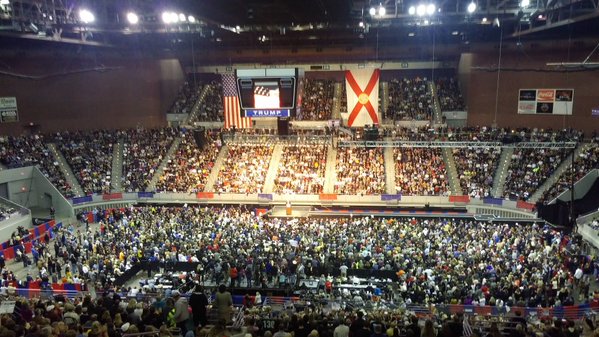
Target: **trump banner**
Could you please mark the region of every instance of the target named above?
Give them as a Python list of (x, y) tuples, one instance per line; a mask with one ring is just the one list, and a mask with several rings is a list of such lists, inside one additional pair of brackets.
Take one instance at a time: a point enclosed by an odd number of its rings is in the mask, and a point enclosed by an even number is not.
[(341, 113), (342, 118), (348, 127), (362, 127), (365, 125), (379, 125), (380, 119), (378, 108), (379, 85), (380, 69), (358, 69), (356, 70), (347, 70), (345, 76), (346, 81), (347, 109), (348, 113)]

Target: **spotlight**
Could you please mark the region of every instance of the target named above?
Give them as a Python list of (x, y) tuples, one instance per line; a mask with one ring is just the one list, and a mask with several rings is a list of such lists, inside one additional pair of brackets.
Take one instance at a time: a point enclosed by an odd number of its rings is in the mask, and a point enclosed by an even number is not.
[(162, 16), (162, 21), (166, 24), (172, 23), (171, 22), (171, 13), (167, 12), (163, 12), (161, 18)]
[(487, 18), (485, 17), (482, 18), (482, 23), (486, 23), (487, 22)]
[(524, 7), (528, 7), (530, 4), (530, 0), (522, 0), (520, 5), (524, 8)]
[(187, 22), (193, 23), (197, 22), (196, 21), (195, 17), (190, 15), (191, 16), (188, 16), (187, 20), (189, 21)]
[(90, 11), (86, 9), (81, 9), (79, 12), (79, 19), (84, 23), (91, 23), (95, 21), (95, 17), (93, 13)]
[(127, 16), (126, 16), (129, 23), (134, 25), (138, 23), (139, 22), (139, 18), (138, 15), (133, 12), (131, 12), (127, 13)]
[(416, 10), (416, 14), (419, 16), (424, 16), (426, 12), (426, 8), (425, 5), (421, 4), (417, 6)]
[(434, 13), (436, 8), (434, 4), (429, 4), (426, 9), (426, 13), (429, 15), (433, 15)]
[(381, 4), (378, 11), (379, 16), (385, 16), (386, 12), (385, 6), (384, 8)]
[(185, 22), (186, 21), (186, 17), (185, 14), (181, 13), (178, 16), (178, 20), (182, 22)]
[(468, 14), (469, 13), (471, 13), (475, 12), (477, 6), (475, 2), (471, 2), (467, 7)]
[(362, 27), (360, 28), (364, 27), (364, 22), (362, 21), (359, 22), (359, 27)]
[(373, 7), (371, 7), (369, 11), (369, 13), (371, 16), (375, 16), (376, 14), (376, 9)]
[(408, 35), (410, 37), (414, 37), (415, 35), (415, 33), (413, 32), (409, 32)]
[(408, 10), (408, 14), (411, 15), (415, 15), (416, 13), (416, 8), (414, 6), (410, 6)]
[(1, 5), (5, 6), (10, 4), (10, 1), (8, 0), (0, 0), (0, 5)]
[(179, 22), (179, 17), (176, 13), (172, 12), (170, 14), (170, 19), (172, 23), (176, 23)]

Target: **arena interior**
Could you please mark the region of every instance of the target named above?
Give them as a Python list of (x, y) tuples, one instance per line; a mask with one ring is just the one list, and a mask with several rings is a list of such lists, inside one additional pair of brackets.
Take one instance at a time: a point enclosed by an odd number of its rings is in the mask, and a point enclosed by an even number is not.
[(176, 1), (134, 0), (0, 0), (0, 337), (136, 337), (140, 336), (343, 337), (599, 336), (599, 262), (597, 255), (599, 243), (599, 3), (595, 0), (454, 0), (432, 1), (404, 0), (180, 0)]

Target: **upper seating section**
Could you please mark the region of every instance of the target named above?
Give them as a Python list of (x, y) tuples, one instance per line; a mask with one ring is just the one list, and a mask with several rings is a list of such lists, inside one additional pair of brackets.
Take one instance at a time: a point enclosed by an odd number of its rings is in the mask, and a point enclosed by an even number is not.
[(437, 91), (437, 96), (439, 100), (441, 111), (463, 111), (465, 108), (464, 100), (461, 94), (460, 90), (459, 85), (456, 79), (452, 77), (441, 77), (443, 78), (436, 79), (435, 83)]
[(74, 174), (86, 195), (97, 193), (106, 193), (110, 192), (111, 178), (112, 173), (111, 171), (113, 155), (113, 147), (121, 135), (121, 131), (95, 130), (97, 131), (87, 131), (61, 132), (54, 134), (54, 140), (60, 150), (64, 155)]
[(296, 145), (284, 147), (278, 170), (277, 176), (275, 180), (274, 192), (282, 194), (318, 194), (323, 192), (327, 155), (327, 147), (320, 145)]
[(365, 195), (378, 194), (385, 194), (385, 169), (383, 153), (383, 149), (379, 148), (353, 148), (345, 147), (337, 149), (337, 161), (336, 170), (337, 180), (335, 184), (335, 192), (341, 194), (354, 195), (367, 194)]
[(333, 107), (335, 81), (331, 80), (303, 78), (304, 87), (301, 110), (297, 116), (297, 120), (327, 120), (331, 119)]
[(196, 145), (191, 132), (186, 132), (177, 150), (169, 160), (164, 170), (162, 175), (159, 179), (156, 187), (157, 191), (164, 192), (181, 192), (194, 193), (204, 191), (205, 185), (213, 167), (219, 150), (216, 142), (212, 141), (202, 149)]
[(394, 148), (393, 155), (395, 164), (396, 186), (396, 192), (405, 195), (443, 195), (447, 193), (448, 188), (446, 168), (440, 148)]
[(168, 111), (168, 113), (174, 113), (189, 114), (194, 105), (199, 97), (200, 91), (201, 93), (202, 84), (194, 80), (188, 76), (187, 80), (183, 83), (181, 87), (173, 104)]
[(404, 78), (395, 78), (388, 82), (389, 96), (387, 111), (385, 111), (385, 118), (395, 120), (431, 120), (433, 113), (433, 99), (428, 82), (427, 77)]
[(214, 191), (221, 193), (261, 193), (269, 167), (271, 157), (274, 147), (273, 145), (266, 144), (262, 145), (245, 146), (233, 145), (228, 145), (228, 154), (219, 173), (214, 186)]
[(220, 122), (224, 121), (224, 117), (223, 110), (224, 112), (223, 101), (223, 94), (222, 81), (217, 79), (213, 80), (207, 84), (209, 86), (205, 97), (203, 102), (200, 106), (198, 117), (198, 121)]
[(127, 192), (137, 192), (144, 191), (151, 180), (156, 170), (169, 149), (174, 138), (178, 135), (178, 130), (173, 128), (162, 128), (160, 129), (135, 129), (129, 130), (123, 133), (124, 144), (123, 153), (123, 164), (122, 183), (123, 189)]
[(65, 178), (58, 164), (46, 146), (47, 138), (42, 135), (13, 137), (11, 136), (2, 138), (0, 145), (0, 157), (3, 164), (10, 168), (15, 168), (29, 166), (37, 166), (41, 171), (65, 197), (73, 197), (74, 193)]

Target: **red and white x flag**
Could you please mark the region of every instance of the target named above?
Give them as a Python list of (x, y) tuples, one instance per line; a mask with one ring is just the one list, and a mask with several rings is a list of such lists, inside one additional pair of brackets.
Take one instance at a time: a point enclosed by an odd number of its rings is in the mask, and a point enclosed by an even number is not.
[(341, 114), (348, 127), (362, 127), (365, 125), (380, 124), (380, 118), (378, 110), (379, 86), (380, 69), (360, 69), (358, 70), (348, 70), (345, 75), (346, 81), (347, 102), (348, 106), (348, 113)]

